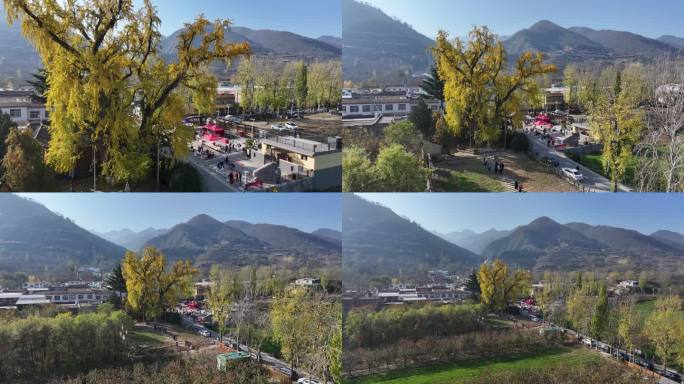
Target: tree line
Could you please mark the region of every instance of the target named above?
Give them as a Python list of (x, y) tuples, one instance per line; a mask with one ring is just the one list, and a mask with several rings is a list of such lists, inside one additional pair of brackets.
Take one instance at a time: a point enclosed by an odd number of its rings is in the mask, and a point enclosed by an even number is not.
[(492, 372), (484, 372), (476, 378), (463, 380), (463, 384), (545, 384), (549, 383), (564, 384), (592, 384), (597, 383), (630, 384), (638, 383), (647, 384), (654, 384), (658, 382), (658, 378), (645, 376), (638, 370), (627, 369), (619, 363), (607, 361), (592, 361), (581, 364), (560, 364), (544, 367), (526, 368), (513, 370)]
[(336, 107), (341, 99), (341, 63), (337, 61), (317, 62), (310, 64), (301, 61), (284, 63), (268, 58), (257, 57), (242, 59), (232, 80), (240, 86), (240, 106), (243, 110), (256, 111), (280, 112), (288, 109)]
[(423, 151), (424, 142), (430, 140), (433, 134), (435, 122), (442, 118), (438, 112), (434, 116), (424, 101), (420, 100), (416, 107), (411, 112), (408, 120), (392, 123), (383, 129), (383, 139), (376, 138), (369, 134), (360, 133), (356, 127), (353, 135), (348, 135), (350, 140), (343, 153), (343, 191), (366, 192), (422, 192), (427, 190), (430, 171), (425, 163), (425, 157)]
[(351, 377), (371, 374), (387, 369), (393, 370), (439, 363), (449, 363), (489, 357), (521, 354), (541, 351), (561, 345), (558, 338), (546, 338), (541, 336), (536, 332), (504, 330), (494, 330), (490, 331), (479, 331), (459, 335), (447, 336), (424, 337), (417, 340), (403, 339), (375, 348), (362, 348), (346, 349), (344, 356), (344, 370), (346, 376)]
[[(682, 312), (682, 301), (679, 295), (673, 294), (659, 295), (649, 301), (652, 309), (639, 311), (639, 296), (627, 295), (609, 297), (607, 290), (607, 279), (602, 275), (578, 273), (574, 275), (566, 274), (546, 274), (542, 291), (535, 294), (535, 298), (544, 318), (551, 320), (558, 324), (563, 324), (582, 334), (629, 351), (640, 350), (651, 358), (655, 358), (667, 366), (675, 364), (684, 365), (684, 312)], [(641, 286), (646, 286), (645, 279)]]
[[(260, 274), (256, 267), (251, 267), (242, 272), (226, 268), (214, 267), (210, 272), (211, 287), (206, 299), (221, 338), (231, 324), (234, 329), (233, 333), (239, 344), (243, 343), (252, 347), (260, 354), (267, 340), (273, 341), (279, 346), (281, 355), (294, 368), (299, 367), (318, 378), (340, 382), (342, 345), (341, 326), (341, 306), (337, 296), (326, 291), (327, 282), (322, 279), (321, 289), (297, 288), (282, 284), (275, 274)], [(270, 304), (261, 305), (257, 299), (265, 296), (273, 299)]]
[(345, 321), (345, 346), (349, 348), (375, 348), (387, 345), (401, 339), (417, 340), (425, 337), (450, 336), (463, 334), (478, 331), (484, 328), (481, 320), (484, 315), (482, 306), (475, 304), (464, 304), (462, 305), (449, 305), (441, 306), (427, 305), (419, 308), (409, 307), (393, 308), (376, 312), (365, 309), (359, 309), (348, 312)]
[(146, 384), (169, 383), (209, 383), (213, 384), (226, 383), (244, 383), (265, 384), (270, 382), (268, 372), (259, 363), (249, 360), (230, 363), (225, 371), (216, 370), (216, 362), (213, 356), (201, 355), (187, 359), (177, 359), (168, 362), (138, 363), (128, 367), (111, 368), (94, 370), (88, 373), (79, 374), (67, 379), (55, 379), (48, 382), (52, 384), (114, 384), (125, 383)]
[(123, 311), (114, 311), (111, 306), (103, 306), (95, 313), (80, 314), (75, 316), (69, 313), (63, 313), (53, 317), (45, 317), (31, 316), (27, 318), (0, 319), (0, 376), (6, 380), (40, 380), (57, 375), (70, 375), (86, 370), (128, 363), (128, 346), (126, 340), (127, 332), (134, 326), (132, 321)]

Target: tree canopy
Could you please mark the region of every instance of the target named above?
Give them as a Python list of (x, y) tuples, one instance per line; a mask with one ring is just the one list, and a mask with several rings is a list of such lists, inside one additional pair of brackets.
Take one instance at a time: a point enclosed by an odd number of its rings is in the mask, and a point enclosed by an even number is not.
[(523, 52), (509, 71), (508, 66), (507, 55), (502, 43), (498, 39), (487, 27), (474, 27), (467, 41), (458, 38), (450, 42), (448, 32), (440, 31), (433, 51), (440, 79), (444, 80), (444, 96), (446, 103), (446, 118), (449, 124), (458, 134), (466, 136), (472, 146), (474, 142), (491, 144), (500, 138), (500, 134), (506, 130), (508, 119), (521, 120), (518, 111), (524, 101), (533, 104), (538, 103), (539, 91), (536, 79), (540, 76), (557, 71), (555, 66), (544, 63), (543, 53)]
[(189, 294), (193, 277), (198, 271), (187, 261), (178, 261), (168, 268), (164, 255), (153, 247), (147, 247), (140, 254), (128, 251), (125, 256), (122, 266), (123, 276), (126, 280), (127, 302), (128, 307), (140, 315), (145, 320), (154, 319), (160, 317), (166, 309), (175, 304), (177, 300)]
[(216, 80), (207, 72), (207, 65), (217, 60), (230, 60), (248, 54), (250, 50), (248, 43), (225, 43), (224, 32), (231, 22), (219, 19), (212, 23), (200, 15), (194, 22), (186, 24), (178, 39), (177, 62), (168, 63), (158, 54), (161, 37), (159, 30), (160, 20), (150, 0), (144, 0), (141, 8), (136, 8), (133, 0), (81, 0), (62, 2), (55, 1), (3, 0), (9, 23), (21, 21), (23, 34), (36, 48), (45, 65), (49, 87), (46, 94), (48, 108), (51, 112), (51, 140), (46, 156), (47, 162), (59, 172), (70, 172), (84, 151), (90, 148), (100, 160), (103, 172), (118, 181), (134, 181), (143, 178), (151, 166), (151, 150), (163, 136), (177, 155), (183, 154), (192, 133), (181, 125), (184, 101), (177, 90), (188, 89), (198, 110), (208, 112), (213, 108)]

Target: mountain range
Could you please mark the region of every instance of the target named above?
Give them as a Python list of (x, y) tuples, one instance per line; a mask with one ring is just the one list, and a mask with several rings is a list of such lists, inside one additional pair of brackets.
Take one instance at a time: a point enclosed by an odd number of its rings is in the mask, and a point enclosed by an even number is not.
[[(354, 0), (343, 0), (343, 67), (345, 79), (360, 83), (371, 78), (382, 80), (383, 76), (392, 77), (394, 82), (401, 78), (398, 73), (409, 72), (413, 74), (421, 74), (426, 72), (433, 60), (428, 50), (434, 45), (434, 40), (419, 33), (404, 22), (387, 16), (383, 11), (370, 5)], [(509, 64), (513, 64), (516, 58), (525, 51), (537, 51), (545, 53), (549, 62), (562, 68), (569, 63), (599, 62), (611, 63), (629, 61), (642, 61), (664, 56), (678, 56), (684, 49), (684, 38), (673, 36), (664, 36), (654, 39), (625, 31), (601, 30), (584, 27), (564, 28), (548, 20), (542, 20), (527, 28), (508, 36), (500, 36), (509, 57)], [(491, 29), (495, 30), (497, 25), (491, 25)]]
[(446, 240), (469, 250), (475, 253), (480, 254), (484, 249), (488, 245), (494, 241), (507, 236), (512, 231), (491, 229), (481, 233), (477, 233), (471, 230), (468, 230), (453, 232), (446, 234), (437, 234)]
[(15, 23), (11, 26), (5, 22), (4, 14), (4, 10), (0, 4), (0, 12), (2, 16), (0, 19), (0, 80), (7, 79), (23, 80), (28, 79), (42, 66), (42, 62), (32, 45), (25, 39), (21, 33), (21, 27), (19, 23)]
[(111, 268), (122, 258), (125, 252), (124, 248), (87, 231), (68, 219), (54, 213), (38, 203), (4, 192), (0, 197), (0, 271), (9, 272), (21, 271), (29, 274), (58, 273), (69, 272), (74, 266), (83, 265), (100, 266), (104, 268)]
[[(249, 42), (253, 57), (266, 57), (281, 62), (300, 60), (307, 62), (339, 60), (341, 56), (341, 39), (330, 36), (323, 36), (316, 39), (303, 36), (287, 31), (265, 30), (256, 30), (244, 27), (233, 26), (224, 31), (224, 41), (228, 43), (234, 43)], [(162, 39), (160, 46), (160, 55), (167, 60), (174, 62), (177, 58), (177, 47), (178, 39), (183, 30), (181, 29)], [(211, 64), (212, 71), (222, 78), (229, 78), (236, 68), (239, 61), (234, 61), (228, 68), (223, 62)]]
[(466, 272), (487, 260), (500, 259), (512, 265), (540, 273), (546, 270), (607, 270), (611, 271), (634, 270), (667, 270), (679, 266), (684, 260), (684, 234), (663, 230), (649, 235), (633, 230), (615, 227), (582, 223), (561, 224), (547, 217), (541, 217), (529, 223), (510, 230), (491, 230), (480, 233), (468, 230), (441, 234), (429, 232), (409, 219), (400, 217), (388, 208), (353, 195), (343, 197), (343, 270), (345, 283), (352, 287), (365, 286), (372, 278), (389, 277), (409, 277), (422, 276), (425, 271), (432, 269), (446, 269), (458, 273)]
[(151, 227), (138, 232), (127, 229), (99, 233), (95, 231), (90, 231), (95, 234), (111, 242), (130, 250), (140, 250), (150, 239), (164, 234), (168, 232), (168, 229), (156, 229)]
[[(342, 42), (340, 37), (330, 36), (322, 36), (318, 38), (310, 38), (286, 31), (266, 30), (258, 30), (235, 26), (225, 31), (225, 41), (230, 42), (249, 42), (254, 56), (269, 57), (279, 61), (303, 60), (308, 62), (334, 60), (339, 60), (341, 56)], [(21, 35), (21, 27), (19, 23), (9, 26), (2, 17), (0, 21), (0, 79), (8, 79), (26, 80), (42, 66), (42, 61), (31, 44)], [(159, 48), (160, 55), (167, 60), (175, 60), (177, 56), (176, 48), (181, 29), (163, 38)], [(221, 79), (228, 79), (238, 62), (233, 62), (230, 68), (226, 68), (225, 64), (216, 63), (210, 67)], [(4, 14), (4, 10), (0, 4), (0, 13)]]
[(343, 49), (342, 58), (344, 79), (359, 82), (372, 78), (389, 78), (396, 77), (399, 72), (422, 73), (428, 70), (433, 59), (429, 48), (435, 45), (433, 40), (415, 31), (411, 26), (398, 20), (391, 18), (379, 9), (367, 4), (352, 0), (342, 0), (342, 29)]
[(65, 274), (76, 266), (92, 266), (110, 269), (120, 262), (127, 249), (137, 251), (150, 244), (161, 250), (169, 260), (184, 259), (191, 260), (205, 272), (212, 265), (244, 266), (255, 264), (297, 269), (303, 267), (319, 268), (338, 267), (341, 263), (341, 232), (329, 229), (320, 229), (311, 233), (284, 226), (267, 224), (252, 224), (242, 221), (222, 222), (203, 214), (167, 229), (148, 229), (138, 232), (126, 229), (104, 233), (101, 237), (78, 226), (74, 222), (55, 213), (37, 203), (12, 194), (1, 194), (0, 199), (0, 272), (11, 272), (20, 271), (31, 274)]
[(467, 271), (477, 266), (484, 260), (481, 256), (447, 241), (406, 218), (401, 217), (388, 208), (365, 200), (352, 194), (344, 194), (343, 199), (343, 281), (346, 287), (356, 287), (365, 286), (369, 280), (375, 277), (403, 277), (408, 279), (424, 275), (430, 269), (442, 268), (457, 271)]

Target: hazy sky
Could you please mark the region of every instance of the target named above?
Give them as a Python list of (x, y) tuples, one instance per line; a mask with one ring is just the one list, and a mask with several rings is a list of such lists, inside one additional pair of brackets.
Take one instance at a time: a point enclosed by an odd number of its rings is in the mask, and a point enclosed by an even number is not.
[(218, 194), (210, 193), (188, 194), (138, 194), (132, 193), (56, 194), (18, 194), (39, 202), (51, 210), (72, 219), (80, 226), (86, 229), (104, 232), (126, 228), (138, 231), (150, 227), (159, 228), (167, 228), (185, 221), (199, 214), (207, 214), (220, 221), (235, 220), (242, 220), (254, 223), (265, 223), (291, 226), (309, 232), (320, 228), (341, 229), (341, 208), (340, 195), (323, 193), (311, 194), (275, 194), (267, 193), (245, 194)]
[(663, 229), (684, 233), (684, 221), (681, 216), (684, 211), (684, 199), (677, 194), (589, 194), (553, 193), (495, 194), (438, 193), (436, 194), (358, 194), (363, 198), (380, 203), (392, 209), (395, 213), (412, 219), (428, 230), (434, 230), (444, 233), (469, 229), (480, 233), (492, 228), (503, 230), (526, 224), (541, 216), (547, 216), (561, 223), (580, 222), (596, 225), (607, 225), (637, 230), (647, 234)]
[(454, 36), (466, 36), (473, 25), (487, 25), (491, 30), (500, 35), (510, 35), (543, 19), (548, 19), (564, 27), (581, 26), (596, 29), (606, 29), (625, 30), (653, 38), (663, 35), (675, 35), (684, 37), (684, 24), (680, 21), (684, 13), (684, 0), (658, 0), (654, 1), (634, 0), (577, 0), (565, 2), (534, 0), (419, 0), (364, 0), (379, 8), (389, 15), (400, 19), (411, 25), (418, 31), (434, 39), (438, 30), (445, 29)]
[[(181, 28), (185, 23), (193, 21), (197, 15), (202, 14), (211, 21), (217, 18), (231, 19), (235, 25), (257, 29), (266, 29), (283, 30), (314, 38), (326, 35), (341, 36), (341, 0), (151, 0), (158, 9), (158, 13), (162, 22), (160, 29), (164, 35), (168, 35)], [(142, 0), (135, 0), (136, 5), (143, 4)]]

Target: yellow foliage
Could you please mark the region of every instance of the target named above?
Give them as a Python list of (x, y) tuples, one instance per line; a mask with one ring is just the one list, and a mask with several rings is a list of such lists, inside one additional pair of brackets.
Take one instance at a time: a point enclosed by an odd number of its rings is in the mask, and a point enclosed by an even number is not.
[(96, 148), (105, 173), (120, 181), (134, 181), (145, 177), (152, 163), (151, 150), (163, 136), (178, 150), (186, 145), (178, 145), (179, 137), (186, 138), (185, 131), (180, 128), (180, 110), (175, 114), (166, 112), (166, 108), (178, 108), (179, 102), (171, 97), (181, 88), (191, 89), (199, 111), (212, 112), (216, 80), (206, 72), (209, 64), (217, 60), (228, 60), (251, 53), (248, 43), (225, 43), (224, 32), (231, 22), (219, 19), (212, 23), (202, 16), (187, 24), (179, 37), (177, 62), (166, 64), (158, 53), (161, 36), (158, 30), (160, 21), (150, 0), (144, 0), (142, 7), (136, 9), (132, 0), (33, 1), (27, 0), (3, 0), (9, 22), (21, 21), (23, 34), (36, 48), (45, 66), (49, 88), (47, 92), (47, 106), (51, 113), (51, 139), (46, 158), (47, 162), (59, 172), (69, 172), (85, 151)]

